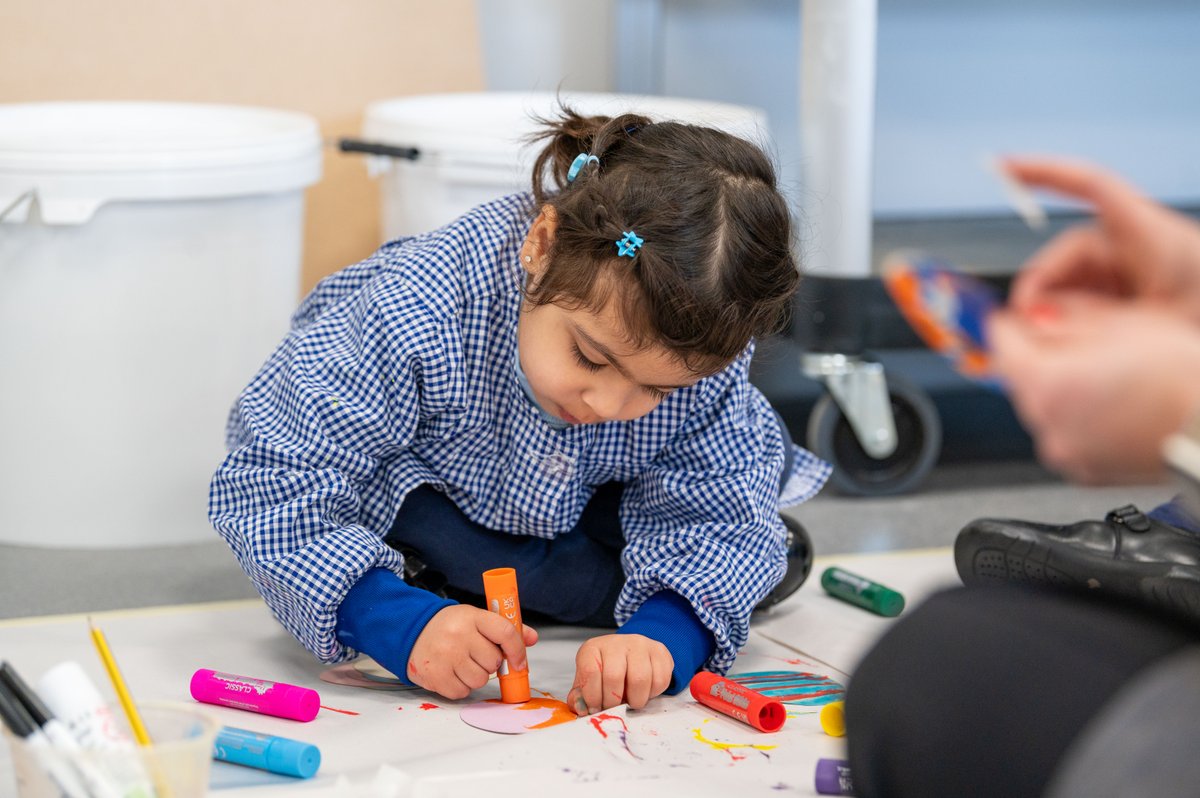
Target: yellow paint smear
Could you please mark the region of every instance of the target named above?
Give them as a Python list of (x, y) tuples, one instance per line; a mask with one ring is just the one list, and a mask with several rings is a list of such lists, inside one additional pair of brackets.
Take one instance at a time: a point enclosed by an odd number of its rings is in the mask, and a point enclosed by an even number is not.
[(702, 732), (703, 725), (711, 722), (707, 719), (702, 722), (701, 726), (693, 729), (694, 738), (716, 750), (729, 752), (733, 749), (745, 748), (762, 751), (767, 751), (779, 747), (776, 745), (768, 745), (741, 743), (729, 743), (711, 740), (705, 737)]

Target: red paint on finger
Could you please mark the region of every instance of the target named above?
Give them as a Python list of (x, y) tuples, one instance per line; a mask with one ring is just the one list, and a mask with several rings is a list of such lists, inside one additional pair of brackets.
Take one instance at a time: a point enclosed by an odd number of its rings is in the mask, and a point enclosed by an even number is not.
[(1050, 324), (1059, 321), (1063, 317), (1062, 309), (1059, 305), (1047, 302), (1040, 302), (1029, 307), (1025, 312), (1027, 317), (1032, 323), (1043, 325)]

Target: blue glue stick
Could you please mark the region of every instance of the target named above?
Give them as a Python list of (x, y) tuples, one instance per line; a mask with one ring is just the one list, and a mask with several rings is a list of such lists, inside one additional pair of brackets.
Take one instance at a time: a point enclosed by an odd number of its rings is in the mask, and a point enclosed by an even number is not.
[(315, 775), (319, 768), (321, 759), (320, 751), (315, 745), (282, 737), (263, 734), (231, 727), (223, 727), (216, 736), (213, 757), (217, 760), (260, 769), (274, 773), (306, 779)]

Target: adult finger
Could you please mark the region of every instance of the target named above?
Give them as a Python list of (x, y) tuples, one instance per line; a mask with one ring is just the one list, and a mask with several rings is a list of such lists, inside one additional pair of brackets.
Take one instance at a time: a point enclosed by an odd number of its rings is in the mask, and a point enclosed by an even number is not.
[(1024, 185), (1046, 189), (1084, 202), (1092, 206), (1107, 222), (1121, 226), (1131, 213), (1143, 207), (1148, 201), (1143, 193), (1108, 170), (1082, 161), (1057, 158), (1036, 158), (1009, 157), (1002, 160), (1000, 165), (1008, 174)]
[(1000, 310), (990, 314), (985, 323), (985, 333), (990, 353), (992, 367), (995, 372), (1009, 382), (1020, 379), (1027, 371), (1028, 364), (1038, 357), (1040, 346), (1028, 321), (1011, 311)]
[(1047, 300), (1047, 295), (1057, 288), (1076, 288), (1112, 295), (1120, 295), (1128, 292), (1128, 285), (1113, 268), (1113, 254), (1110, 241), (1093, 225), (1075, 227), (1063, 232), (1037, 251), (1023, 266), (1013, 282), (1008, 300), (1015, 309), (1026, 310)]

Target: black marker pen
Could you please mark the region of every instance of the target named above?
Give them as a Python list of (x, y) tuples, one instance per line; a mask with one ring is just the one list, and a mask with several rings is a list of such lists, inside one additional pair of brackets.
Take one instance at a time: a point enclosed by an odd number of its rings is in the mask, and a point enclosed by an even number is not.
[(49, 740), (58, 750), (71, 757), (77, 771), (92, 798), (121, 798), (122, 793), (108, 777), (78, 755), (83, 749), (74, 735), (66, 725), (54, 715), (42, 699), (24, 680), (9, 662), (0, 662), (0, 685), (6, 686)]
[(14, 694), (6, 681), (0, 680), (0, 717), (13, 735), (20, 739), (27, 750), (63, 794), (69, 798), (89, 798), (89, 793), (78, 777), (68, 766), (65, 760), (53, 747), (50, 741)]

